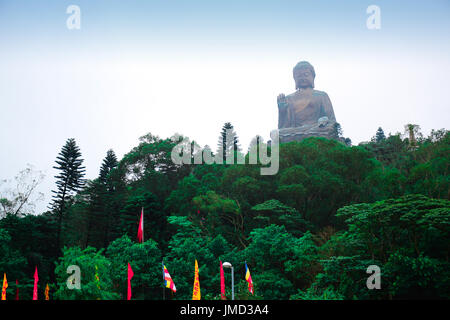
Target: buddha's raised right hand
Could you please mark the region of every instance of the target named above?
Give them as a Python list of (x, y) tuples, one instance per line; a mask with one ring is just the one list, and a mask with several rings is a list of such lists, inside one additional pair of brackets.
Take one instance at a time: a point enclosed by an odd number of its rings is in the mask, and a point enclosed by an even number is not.
[(287, 101), (285, 96), (286, 95), (282, 93), (278, 95), (277, 99), (277, 103), (279, 107), (287, 107)]

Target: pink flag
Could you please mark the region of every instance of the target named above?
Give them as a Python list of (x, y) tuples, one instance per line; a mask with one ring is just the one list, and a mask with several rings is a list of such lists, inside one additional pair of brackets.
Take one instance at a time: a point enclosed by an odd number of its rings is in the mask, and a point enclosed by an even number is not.
[(224, 272), (223, 268), (222, 261), (220, 261), (220, 272), (221, 290), (221, 298), (222, 300), (226, 300), (225, 291), (225, 285)]
[(33, 296), (33, 300), (38, 300), (38, 290), (37, 285), (39, 280), (38, 275), (37, 265), (35, 268), (34, 279), (34, 283)]
[(143, 207), (141, 211), (141, 216), (139, 224), (137, 238), (139, 243), (142, 243), (144, 239), (143, 235), (144, 231), (143, 211)]
[(132, 293), (131, 290), (131, 279), (134, 275), (133, 271), (129, 263), (128, 264), (128, 285), (127, 300), (131, 300)]

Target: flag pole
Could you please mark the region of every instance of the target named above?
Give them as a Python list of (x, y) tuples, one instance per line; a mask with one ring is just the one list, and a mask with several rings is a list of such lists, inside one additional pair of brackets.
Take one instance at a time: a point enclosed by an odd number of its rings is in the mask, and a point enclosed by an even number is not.
[(162, 270), (163, 284), (162, 288), (163, 294), (163, 300), (165, 300), (165, 289), (164, 282), (165, 278), (164, 269), (164, 264), (162, 259)]

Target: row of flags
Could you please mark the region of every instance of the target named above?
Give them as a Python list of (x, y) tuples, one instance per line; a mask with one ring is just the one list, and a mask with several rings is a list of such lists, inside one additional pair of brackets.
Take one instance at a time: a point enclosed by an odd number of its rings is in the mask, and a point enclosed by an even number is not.
[[(199, 269), (197, 260), (195, 260), (194, 281), (192, 300), (201, 300), (201, 295), (199, 277)], [(164, 286), (165, 288), (169, 288), (172, 292), (176, 293), (176, 286), (163, 262), (162, 263), (162, 267)], [(144, 220), (143, 209), (142, 207), (137, 236), (139, 244), (144, 241)], [(131, 267), (130, 263), (128, 263), (127, 282), (128, 280), (127, 296), (127, 300), (130, 300), (132, 296), (131, 283), (134, 273)], [(254, 294), (253, 283), (248, 266), (245, 262), (245, 279), (248, 283), (248, 289), (251, 294)], [(225, 301), (225, 280), (222, 262), (220, 260), (220, 270), (221, 292), (221, 299)], [(39, 280), (37, 266), (35, 268), (34, 279), (33, 300), (38, 300), (38, 282)], [(2, 289), (1, 300), (6, 300), (6, 289), (8, 288), (8, 284), (6, 276), (4, 272), (4, 276)], [(101, 289), (97, 266), (95, 266), (95, 281), (98, 289)], [(45, 300), (49, 300), (49, 287), (47, 283), (45, 290)], [(16, 300), (19, 300), (19, 295), (18, 280), (16, 280)]]
[[(200, 300), (201, 298), (198, 263), (195, 259), (194, 283), (192, 300)], [(164, 287), (169, 289), (176, 294), (176, 287), (163, 261), (162, 263)], [(132, 296), (131, 283), (134, 273), (131, 267), (130, 263), (128, 263), (128, 279), (127, 300), (130, 300)], [(220, 261), (220, 270), (221, 292), (221, 299), (225, 301), (225, 282), (222, 261)], [(249, 269), (245, 262), (245, 278), (248, 283), (248, 289), (251, 294), (254, 294), (253, 284)], [(39, 280), (37, 267), (36, 266), (34, 277), (33, 300), (38, 300), (38, 293), (37, 289)], [(2, 289), (1, 300), (6, 300), (6, 290), (8, 287), (6, 272), (4, 276)], [(95, 275), (95, 281), (98, 288), (101, 289), (97, 266), (94, 267), (96, 268)], [(45, 290), (45, 300), (49, 300), (49, 286), (47, 283)], [(16, 280), (16, 300), (19, 300), (18, 280)]]
[[(193, 295), (192, 300), (200, 300), (201, 296), (199, 278), (198, 263), (195, 259), (194, 283), (193, 290)], [(175, 294), (176, 290), (175, 285), (167, 269), (162, 262), (163, 275), (164, 287), (171, 289)], [(137, 235), (138, 242), (141, 243), (144, 241), (144, 210), (142, 206), (141, 212)], [(245, 261), (245, 279), (248, 283), (248, 289), (251, 294), (254, 294), (253, 282), (250, 273), (248, 266)], [(221, 260), (220, 262), (220, 268), (221, 290), (221, 299), (225, 301), (225, 283), (223, 267)], [(132, 299), (131, 298), (131, 285), (130, 281), (134, 274), (129, 263), (128, 264), (128, 300)]]
[[(34, 300), (38, 300), (38, 281), (39, 281), (37, 265), (35, 268), (34, 278), (33, 299)], [(2, 288), (1, 300), (6, 300), (6, 289), (8, 288), (8, 284), (7, 280), (6, 273), (4, 273), (4, 276)], [(45, 293), (45, 300), (49, 300), (49, 286), (47, 283), (45, 290), (44, 295)], [(16, 280), (16, 295), (15, 300), (19, 300), (19, 295), (18, 280)]]
[[(199, 276), (199, 272), (198, 263), (195, 259), (194, 280), (192, 300), (201, 300), (201, 294)], [(176, 287), (166, 267), (162, 261), (163, 279), (165, 288), (169, 288), (174, 294), (176, 291)], [(128, 280), (127, 293), (127, 300), (131, 300), (132, 295), (131, 284), (131, 280), (134, 275), (134, 273), (131, 267), (130, 263), (128, 263), (128, 275), (127, 282)], [(225, 281), (223, 268), (222, 261), (220, 261), (220, 269), (221, 291), (221, 299), (224, 300), (226, 299), (225, 294)], [(248, 289), (251, 294), (254, 294), (253, 282), (250, 274), (250, 270), (245, 262), (245, 269), (246, 271), (245, 278), (248, 283)]]

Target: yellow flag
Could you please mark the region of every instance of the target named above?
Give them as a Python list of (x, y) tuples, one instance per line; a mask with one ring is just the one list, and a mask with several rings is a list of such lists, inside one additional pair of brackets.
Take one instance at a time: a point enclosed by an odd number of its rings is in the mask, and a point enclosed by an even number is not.
[(49, 287), (47, 283), (45, 290), (45, 300), (49, 300)]
[(100, 286), (100, 282), (98, 272), (98, 268), (96, 264), (95, 267), (95, 278), (96, 284), (99, 290), (100, 288), (101, 290)]
[(4, 273), (4, 276), (2, 290), (2, 295), (1, 300), (6, 300), (6, 289), (8, 286), (6, 275), (6, 273)]
[(197, 260), (195, 260), (195, 274), (193, 292), (193, 296), (192, 300), (199, 300), (201, 299), (200, 286), (199, 280), (198, 265)]

